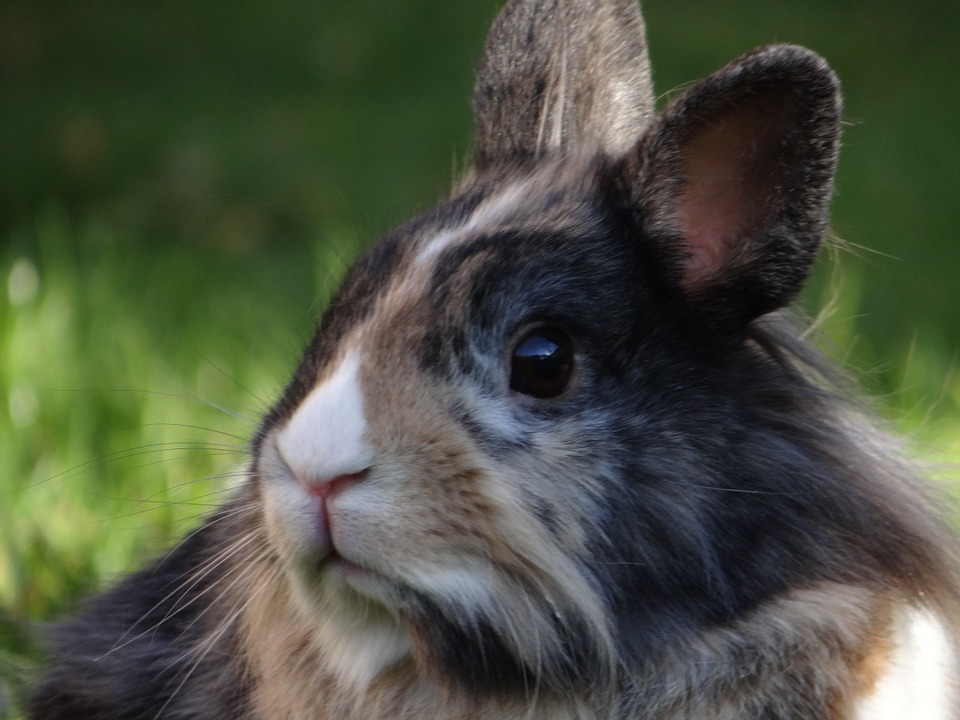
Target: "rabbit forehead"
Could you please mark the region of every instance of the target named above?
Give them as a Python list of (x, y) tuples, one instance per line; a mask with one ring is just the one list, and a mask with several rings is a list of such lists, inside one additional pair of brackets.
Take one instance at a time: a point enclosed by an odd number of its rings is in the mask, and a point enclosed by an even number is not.
[(488, 231), (523, 214), (524, 208), (529, 205), (528, 196), (535, 188), (532, 178), (523, 178), (515, 180), (484, 200), (462, 224), (427, 236), (419, 244), (413, 261), (415, 265), (428, 269), (434, 266), (438, 257), (444, 250), (460, 244), (477, 233)]
[[(462, 195), (477, 195), (482, 198), (467, 216), (454, 223), (431, 228), (412, 241), (413, 267), (427, 273), (433, 272), (444, 254), (480, 236), (510, 229), (536, 228), (541, 231), (558, 230), (581, 225), (586, 219), (585, 209), (595, 195), (596, 164), (591, 156), (572, 156), (564, 159), (543, 162), (533, 169), (520, 173), (507, 173), (469, 178), (461, 190)], [(408, 278), (415, 283), (405, 283), (407, 289), (417, 290), (416, 282), (423, 279), (422, 273), (412, 272)]]
[[(315, 350), (326, 347), (330, 351), (315, 364), (310, 386), (328, 376), (337, 360), (352, 352), (367, 358), (373, 353), (389, 372), (404, 367), (411, 371), (433, 329), (432, 341), (437, 342), (436, 333), (471, 332), (469, 316), (478, 309), (464, 293), (472, 289), (482, 296), (484, 274), (520, 274), (541, 276), (548, 287), (551, 264), (569, 265), (569, 257), (558, 245), (583, 245), (576, 253), (583, 258), (597, 250), (601, 222), (594, 208), (594, 174), (588, 165), (576, 159), (546, 164), (532, 172), (471, 180), (448, 202), (388, 237), (367, 254), (371, 259), (340, 291), (347, 299), (334, 305), (344, 305), (362, 293), (367, 310), (348, 314), (344, 328), (324, 328), (314, 342)], [(500, 310), (506, 313), (516, 310), (520, 293), (513, 303), (500, 303)], [(451, 336), (440, 337), (440, 344), (450, 344)], [(554, 238), (556, 242), (537, 242), (537, 238)], [(362, 275), (370, 267), (375, 268), (368, 278)], [(584, 239), (590, 237), (589, 249)]]

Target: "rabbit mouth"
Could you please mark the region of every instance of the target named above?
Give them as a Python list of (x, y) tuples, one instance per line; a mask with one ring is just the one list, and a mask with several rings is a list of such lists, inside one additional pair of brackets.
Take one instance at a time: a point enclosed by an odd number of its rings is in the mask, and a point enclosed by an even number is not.
[(389, 610), (396, 608), (400, 602), (398, 582), (373, 569), (349, 559), (333, 548), (316, 566), (315, 574), (319, 576), (326, 592), (341, 592), (345, 591), (349, 594), (356, 594)]
[[(386, 569), (377, 564), (376, 559), (384, 555), (367, 546), (369, 533), (362, 522), (355, 522), (337, 510), (337, 500), (332, 493), (318, 492), (315, 487), (297, 477), (284, 460), (274, 439), (270, 437), (265, 441), (258, 466), (264, 521), (270, 543), (285, 561), (295, 585), (310, 598), (309, 605), (324, 604), (323, 596), (342, 596), (344, 606), (355, 605), (362, 598), (388, 608), (396, 608), (401, 594), (398, 582), (387, 574)], [(341, 484), (349, 484), (349, 476)]]

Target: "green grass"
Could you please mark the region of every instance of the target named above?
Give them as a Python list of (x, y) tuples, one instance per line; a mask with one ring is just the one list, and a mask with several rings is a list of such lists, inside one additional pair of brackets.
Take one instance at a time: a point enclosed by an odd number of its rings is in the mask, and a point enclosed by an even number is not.
[[(285, 382), (316, 317), (352, 257), (386, 228), (443, 194), (468, 148), (470, 77), (496, 3), (359, 0), (142, 4), (97, 0), (77, 5), (21, 0), (0, 7), (0, 408), (0, 717), (11, 715), (37, 661), (33, 624), (71, 610), (85, 593), (108, 584), (187, 532), (237, 478), (247, 459), (245, 442)], [(649, 0), (646, 7), (658, 89), (665, 91), (708, 72), (753, 45), (785, 39), (806, 44), (825, 54), (844, 78), (849, 119), (835, 205), (834, 231), (851, 249), (826, 253), (802, 303), (809, 314), (833, 308), (821, 326), (832, 354), (856, 372), (880, 409), (957, 483), (951, 463), (960, 463), (960, 302), (960, 217), (953, 208), (960, 189), (960, 97), (952, 90), (960, 84), (960, 5), (944, 2), (805, 2)]]

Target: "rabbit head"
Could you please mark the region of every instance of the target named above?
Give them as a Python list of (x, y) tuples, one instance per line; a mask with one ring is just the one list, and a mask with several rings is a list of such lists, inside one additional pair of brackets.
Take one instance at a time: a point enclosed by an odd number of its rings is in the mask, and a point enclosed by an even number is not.
[(289, 386), (258, 432), (254, 476), (270, 551), (284, 571), (277, 590), (295, 597), (296, 611), (340, 683), (363, 688), (398, 667), (479, 696), (533, 691), (562, 696), (616, 683), (624, 672), (711, 629), (734, 622), (792, 588), (883, 580), (917, 558), (889, 547), (875, 521), (882, 505), (857, 474), (860, 453), (849, 449), (843, 418), (813, 384), (768, 314), (793, 300), (808, 273), (825, 229), (837, 155), (841, 104), (837, 79), (822, 59), (802, 47), (769, 46), (751, 52), (691, 87), (655, 115), (643, 23), (635, 0), (510, 0), (493, 27), (474, 92), (476, 128), (472, 165), (450, 198), (386, 236), (357, 262), (334, 297)]

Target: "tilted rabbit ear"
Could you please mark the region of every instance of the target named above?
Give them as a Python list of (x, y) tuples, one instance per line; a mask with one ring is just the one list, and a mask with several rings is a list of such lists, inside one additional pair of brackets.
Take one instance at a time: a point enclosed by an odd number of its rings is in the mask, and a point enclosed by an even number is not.
[(654, 103), (644, 25), (638, 0), (510, 0), (497, 18), (490, 33), (473, 94), (475, 121), (474, 167), (479, 170), (500, 163), (529, 161), (541, 156), (584, 149), (618, 156), (633, 146), (652, 117)]
[(684, 293), (708, 313), (741, 323), (788, 303), (800, 289), (815, 258), (826, 225), (839, 144), (841, 102), (837, 78), (821, 58), (809, 50), (793, 46), (771, 46), (752, 51), (689, 89), (666, 109), (635, 148), (616, 167), (617, 194), (642, 233), (666, 261)]

